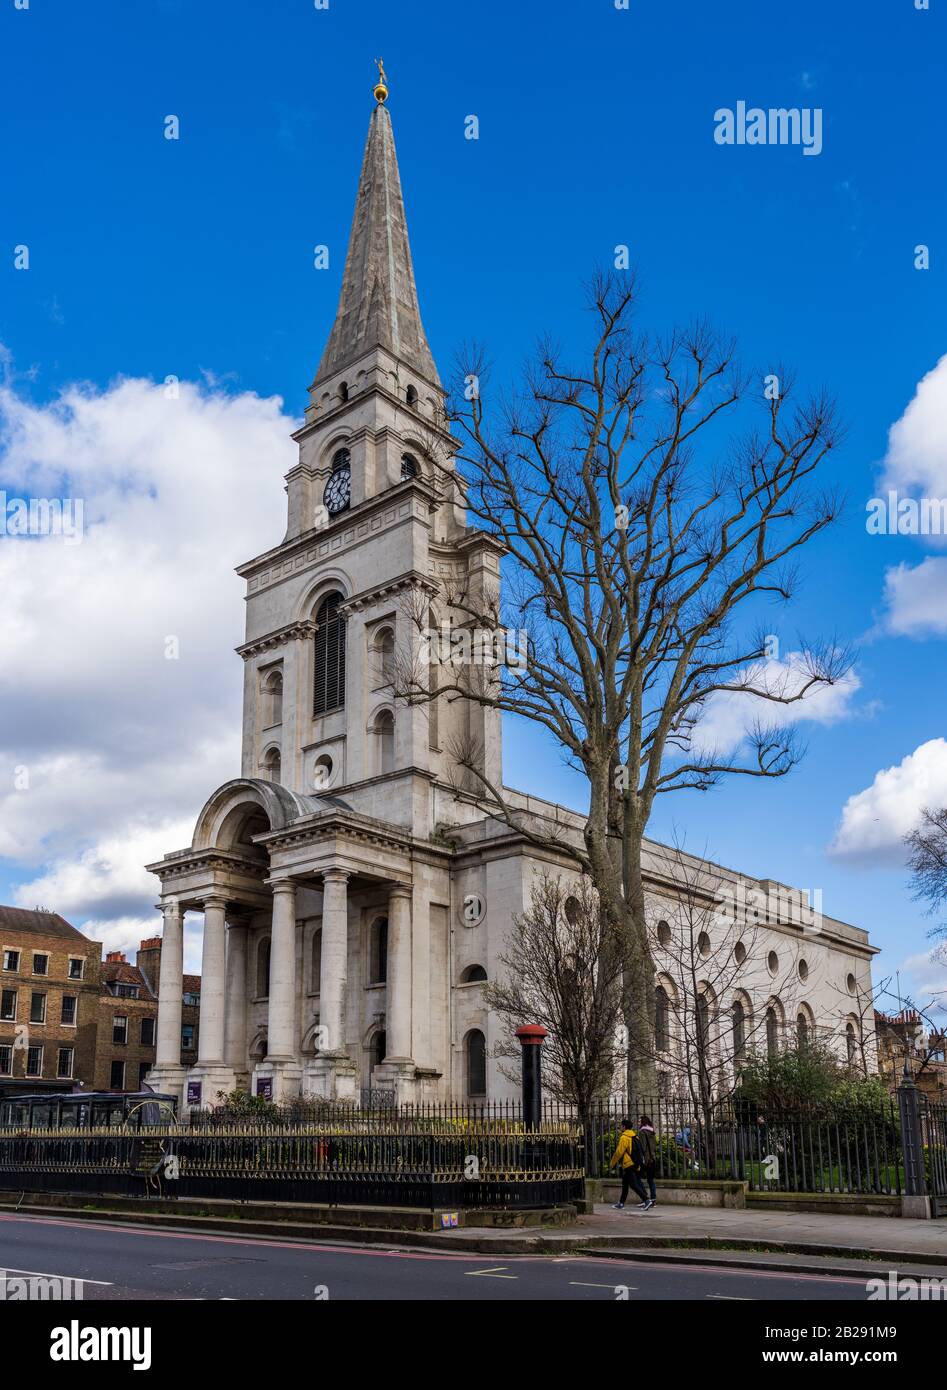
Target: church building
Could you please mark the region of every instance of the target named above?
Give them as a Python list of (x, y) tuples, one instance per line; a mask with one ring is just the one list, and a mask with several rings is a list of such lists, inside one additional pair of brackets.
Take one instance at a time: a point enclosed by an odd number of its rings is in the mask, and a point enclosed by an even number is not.
[[(218, 1093), (240, 1087), (281, 1102), (301, 1095), (357, 1101), (381, 1094), (399, 1102), (505, 1099), (517, 1094), (493, 1054), (503, 1029), (484, 1003), (484, 982), (494, 977), (512, 919), (528, 905), (531, 882), (544, 869), (575, 875), (567, 841), (579, 843), (584, 817), (523, 793), (522, 811), (560, 829), (565, 848), (548, 855), (486, 816), (453, 773), (449, 749), (459, 737), (480, 750), (485, 774), (497, 785), (502, 777), (500, 714), (460, 699), (413, 705), (395, 698), (395, 668), (416, 655), (421, 632), (407, 615), (431, 608), (458, 581), (475, 590), (499, 583), (501, 551), (489, 534), (467, 525), (461, 494), (450, 480), (452, 444), (443, 421), (444, 390), (422, 326), (386, 87), (379, 81), (365, 148), (338, 309), (296, 434), (299, 459), (285, 479), (288, 507), (286, 536), (238, 569), (247, 594), (241, 775), (214, 790), (198, 816), (191, 844), (148, 866), (160, 881), (162, 928), (156, 1063), (148, 1082), (191, 1106), (214, 1104)], [(741, 990), (743, 1018), (766, 1015), (767, 1033), (794, 1034), (804, 1021), (850, 1040), (863, 1023), (858, 1001), (872, 990), (867, 933), (828, 918), (804, 942), (806, 974), (796, 971), (793, 998), (773, 996), (771, 958), (800, 958), (800, 927), (776, 914), (758, 945), (760, 984)], [(183, 922), (186, 912), (204, 915), (198, 1057), (186, 1068), (181, 1059)], [(734, 999), (719, 997), (713, 1007), (729, 1037)], [(673, 1008), (675, 985), (671, 968), (660, 988)], [(733, 885), (754, 882), (727, 871)], [(654, 894), (667, 890), (655, 872)]]

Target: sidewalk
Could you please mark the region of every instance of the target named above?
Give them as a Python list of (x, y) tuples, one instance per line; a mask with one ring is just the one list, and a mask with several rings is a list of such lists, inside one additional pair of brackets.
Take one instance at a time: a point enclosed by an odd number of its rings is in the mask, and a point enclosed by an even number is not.
[(518, 1232), (500, 1228), (473, 1230), (456, 1229), (439, 1232), (434, 1238), (438, 1243), (451, 1244), (474, 1238), (484, 1248), (495, 1248), (500, 1241), (512, 1252), (513, 1248), (549, 1250), (608, 1247), (613, 1249), (684, 1248), (768, 1249), (772, 1251), (859, 1260), (868, 1258), (894, 1264), (914, 1261), (941, 1267), (947, 1274), (947, 1219), (931, 1220), (723, 1209), (659, 1205), (644, 1214), (631, 1207), (619, 1212), (606, 1205), (597, 1205), (592, 1215), (582, 1216), (571, 1226)]

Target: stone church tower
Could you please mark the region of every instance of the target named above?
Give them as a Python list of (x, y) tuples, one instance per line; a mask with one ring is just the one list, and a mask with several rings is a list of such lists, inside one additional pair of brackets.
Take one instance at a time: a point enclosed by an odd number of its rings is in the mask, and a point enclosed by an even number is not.
[[(457, 735), (476, 745), (490, 776), (500, 777), (499, 715), (457, 700), (411, 706), (395, 700), (394, 672), (416, 667), (422, 635), (443, 582), (475, 587), (499, 580), (499, 549), (485, 533), (470, 531), (452, 480), (452, 442), (443, 422), (444, 391), (421, 322), (391, 120), (379, 86), (367, 138), (338, 309), (298, 432), (299, 462), (287, 475), (288, 521), (283, 541), (240, 568), (247, 599), (242, 776), (215, 791), (198, 818), (192, 847), (148, 867), (161, 879), (164, 925), (157, 1066), (150, 1080), (157, 1088), (183, 1092), (185, 1078), (177, 1062), (182, 914), (193, 909), (204, 913), (199, 1064), (188, 1073), (189, 1093), (206, 1104), (236, 1084), (282, 1099), (299, 1093), (352, 1098), (369, 1089), (400, 1098), (445, 1097), (458, 1088), (465, 1059), (451, 1056), (455, 1031), (449, 981), (458, 961), (452, 941), (452, 855), (443, 828), (475, 814), (450, 787), (447, 747)], [(474, 959), (468, 1013), (481, 1026), (468, 1059), (475, 1091), (485, 1091), (486, 1059), (480, 961)]]
[[(213, 792), (198, 817), (191, 845), (148, 867), (160, 878), (163, 924), (156, 1065), (149, 1084), (198, 1106), (239, 1085), (279, 1101), (301, 1095), (353, 1100), (379, 1093), (396, 1101), (506, 1099), (517, 1092), (494, 1057), (501, 1026), (484, 1006), (484, 981), (495, 977), (512, 918), (523, 911), (538, 872), (577, 873), (569, 847), (581, 841), (583, 817), (529, 795), (507, 793), (508, 800), (563, 848), (540, 852), (522, 835), (486, 817), (457, 775), (450, 748), (474, 749), (491, 784), (501, 785), (500, 715), (457, 698), (412, 705), (396, 698), (397, 672), (419, 667), (423, 627), (451, 620), (450, 595), (496, 591), (502, 553), (487, 533), (468, 526), (453, 474), (453, 443), (443, 421), (444, 393), (421, 319), (384, 81), (376, 87), (338, 308), (298, 432), (299, 460), (287, 476), (288, 526), (281, 541), (237, 570), (247, 585), (242, 774)], [(705, 997), (723, 1066), (731, 1018), (766, 1020), (767, 1039), (823, 1027), (850, 1049), (861, 1022), (854, 1000), (870, 993), (870, 948), (865, 932), (824, 917), (789, 988), (777, 989), (774, 957), (784, 973), (800, 949), (800, 926), (774, 913), (731, 997)], [(183, 922), (186, 912), (203, 912), (199, 1058), (187, 1072), (180, 1064)], [(655, 848), (652, 889), (674, 921), (674, 893)], [(670, 956), (657, 986), (659, 1010), (678, 1008)], [(722, 869), (735, 898), (753, 881)]]

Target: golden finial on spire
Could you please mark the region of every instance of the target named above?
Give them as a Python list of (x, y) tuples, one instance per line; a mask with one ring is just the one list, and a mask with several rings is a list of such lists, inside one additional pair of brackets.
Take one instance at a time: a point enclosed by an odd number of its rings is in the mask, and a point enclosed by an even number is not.
[(379, 58), (375, 60), (379, 70), (379, 79), (374, 88), (374, 95), (378, 103), (382, 104), (386, 101), (388, 94), (387, 80), (383, 64), (383, 59)]

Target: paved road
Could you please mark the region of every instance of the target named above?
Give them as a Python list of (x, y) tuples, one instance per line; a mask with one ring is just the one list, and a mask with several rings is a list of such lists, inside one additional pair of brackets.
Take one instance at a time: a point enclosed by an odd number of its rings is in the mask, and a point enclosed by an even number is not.
[(796, 1275), (701, 1266), (682, 1267), (599, 1257), (498, 1257), (203, 1234), (115, 1225), (55, 1217), (30, 1217), (0, 1214), (0, 1266), (9, 1276), (36, 1275), (83, 1278), (85, 1300), (309, 1300), (319, 1297), (341, 1300), (513, 1300), (614, 1301), (623, 1287), (629, 1300), (748, 1300), (830, 1301), (866, 1299), (864, 1280), (820, 1275)]

